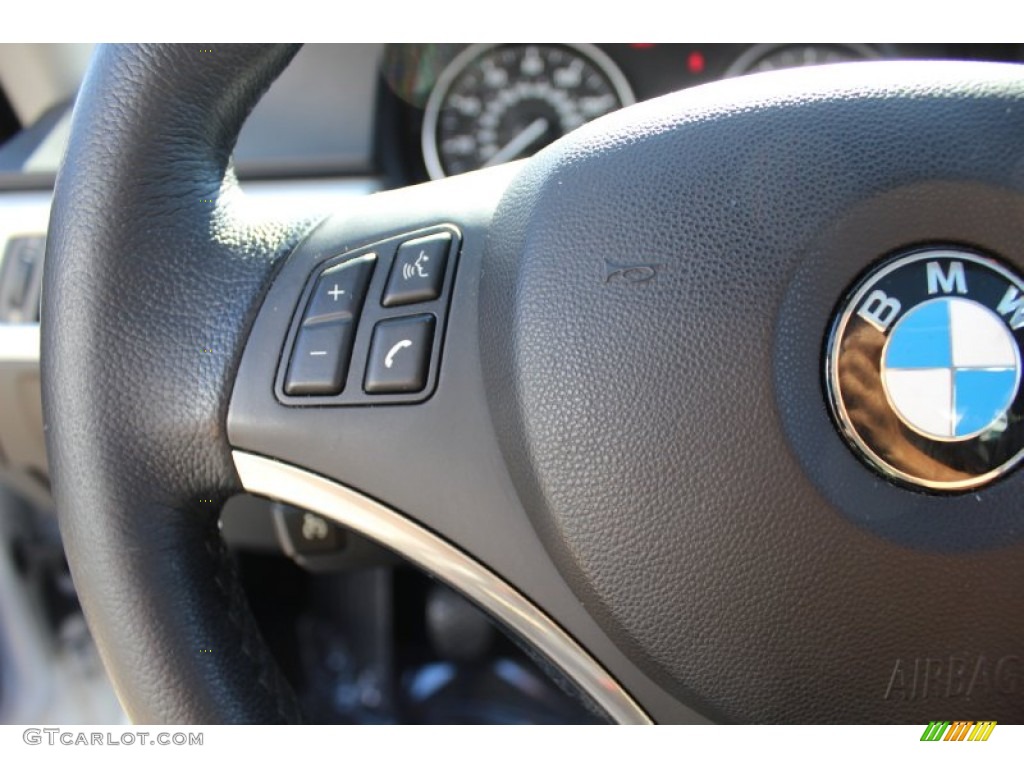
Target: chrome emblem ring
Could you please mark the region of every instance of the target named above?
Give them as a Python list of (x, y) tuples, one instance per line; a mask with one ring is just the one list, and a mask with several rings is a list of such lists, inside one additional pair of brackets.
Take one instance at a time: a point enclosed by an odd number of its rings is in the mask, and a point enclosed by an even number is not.
[(1024, 394), (1021, 387), (1022, 351), (1024, 340), (1024, 280), (1001, 263), (967, 250), (945, 248), (921, 250), (888, 260), (866, 275), (843, 302), (830, 336), (826, 356), (826, 388), (835, 421), (852, 448), (868, 464), (891, 480), (934, 491), (956, 491), (980, 487), (1012, 469), (1024, 455)]

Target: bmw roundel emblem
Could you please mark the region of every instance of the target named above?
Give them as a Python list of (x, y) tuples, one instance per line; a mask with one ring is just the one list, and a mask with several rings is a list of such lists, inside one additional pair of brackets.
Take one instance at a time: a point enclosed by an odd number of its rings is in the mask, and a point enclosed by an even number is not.
[(961, 490), (979, 487), (1011, 469), (1024, 455), (1024, 389), (1021, 385), (1024, 336), (1024, 280), (997, 261), (966, 250), (938, 248), (913, 252), (885, 262), (862, 279), (845, 302), (830, 337), (827, 354), (827, 389), (833, 414), (843, 434), (862, 458), (889, 478), (933, 490)]

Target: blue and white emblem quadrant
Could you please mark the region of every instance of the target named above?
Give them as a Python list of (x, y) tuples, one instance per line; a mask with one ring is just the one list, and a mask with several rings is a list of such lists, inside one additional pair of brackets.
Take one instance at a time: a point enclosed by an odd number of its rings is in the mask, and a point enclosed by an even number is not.
[(911, 310), (899, 320), (889, 336), (882, 362), (882, 380), (890, 403), (900, 418), (912, 428), (928, 436), (946, 440), (966, 439), (994, 426), (1003, 416), (1014, 400), (1020, 379), (1020, 362), (1016, 343), (1009, 329), (995, 313), (973, 300), (948, 297), (926, 302)]

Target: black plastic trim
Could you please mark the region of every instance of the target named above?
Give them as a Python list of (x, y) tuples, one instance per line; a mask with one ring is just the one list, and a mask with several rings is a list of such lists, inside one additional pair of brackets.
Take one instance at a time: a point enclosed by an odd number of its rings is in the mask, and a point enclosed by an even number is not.
[[(279, 362), (274, 387), (275, 396), (283, 405), (305, 407), (342, 406), (366, 406), (419, 403), (429, 399), (436, 389), (451, 296), (454, 284), (462, 238), (460, 230), (452, 223), (412, 231), (359, 247), (327, 260), (308, 276), (301, 296), (296, 306)], [(301, 321), (317, 280), (328, 269), (371, 253), (376, 254), (376, 264), (357, 324), (351, 360), (341, 394), (326, 396), (287, 395), (284, 389), (284, 382)], [(436, 318), (426, 385), (422, 391), (409, 393), (367, 394), (362, 388), (374, 328), (380, 321), (421, 314), (431, 314)], [(442, 289), (437, 299), (399, 306), (385, 307), (381, 303), (397, 251), (402, 243), (440, 232), (451, 233), (452, 239)]]

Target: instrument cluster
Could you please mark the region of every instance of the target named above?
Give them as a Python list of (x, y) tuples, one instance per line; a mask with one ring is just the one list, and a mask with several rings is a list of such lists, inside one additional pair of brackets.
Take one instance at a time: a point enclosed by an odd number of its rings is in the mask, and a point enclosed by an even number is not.
[(395, 45), (388, 48), (382, 67), (384, 114), (394, 117), (398, 130), (393, 132), (396, 146), (382, 147), (384, 164), (404, 182), (440, 178), (524, 158), (587, 122), (632, 103), (715, 80), (786, 68), (871, 60), (911, 58), (944, 58), (1019, 61), (1020, 45), (870, 44), (608, 44), (545, 44)]

